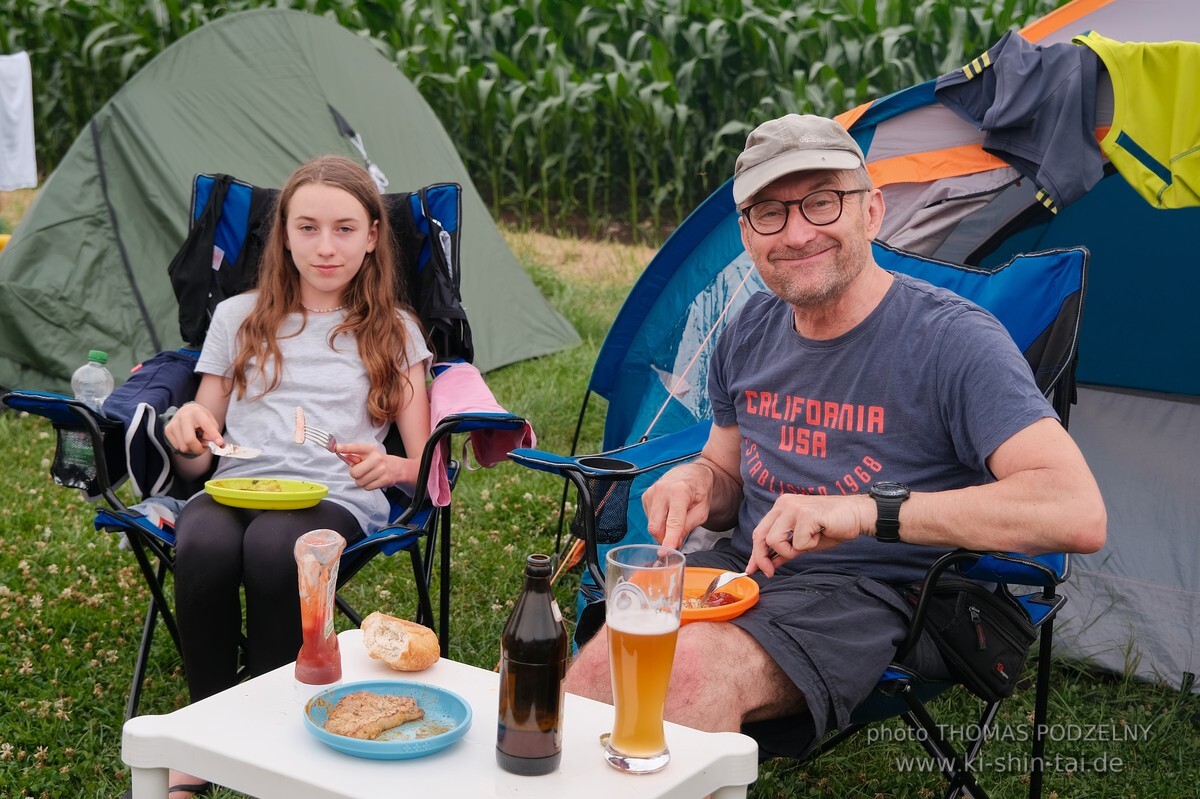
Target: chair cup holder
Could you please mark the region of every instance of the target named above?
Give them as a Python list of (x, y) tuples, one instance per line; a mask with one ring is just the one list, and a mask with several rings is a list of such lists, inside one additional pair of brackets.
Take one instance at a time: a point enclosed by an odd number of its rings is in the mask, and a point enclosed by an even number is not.
[(612, 472), (626, 472), (635, 471), (637, 467), (631, 462), (622, 459), (598, 455), (579, 457), (576, 462), (585, 469)]
[(598, 544), (614, 544), (623, 539), (627, 532), (627, 512), (632, 476), (620, 475), (590, 476), (585, 479), (587, 496), (590, 497), (591, 519), (587, 520), (583, 501), (578, 507), (570, 526), (572, 534), (581, 539), (586, 539), (587, 528), (590, 523)]

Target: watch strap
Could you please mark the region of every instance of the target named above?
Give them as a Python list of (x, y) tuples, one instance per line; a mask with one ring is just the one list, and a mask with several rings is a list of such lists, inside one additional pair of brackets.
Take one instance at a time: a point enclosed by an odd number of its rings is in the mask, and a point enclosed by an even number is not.
[(909, 496), (908, 486), (902, 483), (888, 481), (884, 481), (871, 486), (870, 495), (875, 501), (877, 510), (876, 531), (875, 537), (879, 541), (887, 543), (896, 543), (900, 541), (899, 529), (900, 525), (899, 520), (900, 508), (902, 504)]
[(891, 543), (900, 542), (899, 529), (899, 511), (904, 498), (896, 497), (886, 497), (874, 496), (877, 509), (876, 534), (876, 539), (883, 542)]

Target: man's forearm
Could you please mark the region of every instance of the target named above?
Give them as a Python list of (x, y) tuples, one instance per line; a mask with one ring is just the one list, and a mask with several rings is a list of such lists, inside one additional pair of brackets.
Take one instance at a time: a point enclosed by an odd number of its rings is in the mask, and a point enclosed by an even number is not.
[(916, 493), (901, 507), (901, 540), (928, 545), (1004, 550), (1035, 554), (1050, 552), (1092, 552), (1104, 545), (1106, 534), (1106, 514), (1099, 488), (1080, 452), (1057, 421), (1045, 418), (1014, 435), (993, 453), (988, 464), (998, 481), (984, 485), (929, 494)]
[(710, 494), (710, 515), (703, 525), (708, 529), (717, 530), (726, 530), (735, 526), (742, 497), (741, 484), (726, 472), (717, 464), (703, 455), (691, 464), (703, 468), (712, 474), (712, 488)]
[(986, 485), (935, 493), (915, 493), (901, 508), (901, 539), (910, 543), (939, 546), (950, 546), (1040, 554), (1047, 552), (1091, 552), (1103, 545), (1105, 538), (1105, 514), (1102, 500), (1087, 487), (1063, 481), (1053, 481), (1045, 475), (1028, 473), (1011, 476), (1006, 480)]

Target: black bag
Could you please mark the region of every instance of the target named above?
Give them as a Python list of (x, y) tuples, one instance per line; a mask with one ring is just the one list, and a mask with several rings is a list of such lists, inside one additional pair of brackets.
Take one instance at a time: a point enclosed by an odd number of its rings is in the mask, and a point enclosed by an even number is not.
[(985, 584), (968, 579), (942, 578), (935, 587), (928, 603), (925, 629), (937, 645), (947, 664), (966, 687), (985, 701), (994, 702), (1012, 695), (1038, 633), (1024, 609), (1003, 584), (992, 588)]
[[(160, 352), (137, 366), (130, 377), (105, 400), (104, 411), (106, 415), (123, 423), (125, 455), (132, 489), (138, 498), (174, 494), (175, 481), (165, 443), (163, 413), (193, 399), (200, 382), (200, 375), (194, 372), (200, 351), (184, 349)], [(190, 484), (179, 486), (183, 492), (193, 488)]]

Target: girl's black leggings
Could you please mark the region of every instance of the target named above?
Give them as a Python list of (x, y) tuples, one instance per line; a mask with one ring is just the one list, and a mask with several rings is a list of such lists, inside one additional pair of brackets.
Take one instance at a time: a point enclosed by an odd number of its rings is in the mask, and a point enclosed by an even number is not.
[(193, 702), (231, 687), (237, 682), (238, 648), (242, 627), (241, 586), (245, 587), (245, 625), (249, 672), (257, 677), (295, 659), (302, 641), (297, 572), (294, 551), (295, 540), (310, 530), (326, 528), (339, 532), (350, 544), (365, 536), (354, 516), (342, 506), (326, 500), (311, 508), (281, 511), (239, 509), (220, 504), (205, 494), (188, 501), (176, 523), (176, 559), (174, 573), (176, 612), (189, 691)]

